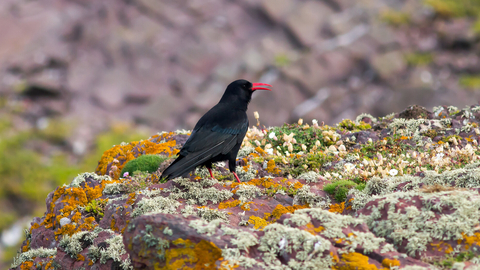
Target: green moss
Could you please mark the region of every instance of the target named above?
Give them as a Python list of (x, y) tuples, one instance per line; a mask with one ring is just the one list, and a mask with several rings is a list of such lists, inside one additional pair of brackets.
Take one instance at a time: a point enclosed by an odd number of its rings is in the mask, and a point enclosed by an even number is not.
[(131, 160), (126, 164), (122, 170), (120, 175), (123, 176), (128, 171), (129, 175), (133, 175), (134, 172), (138, 171), (152, 173), (156, 171), (161, 163), (165, 160), (166, 160), (166, 157), (161, 156), (157, 155), (143, 155), (135, 159)]
[(459, 79), (459, 84), (464, 87), (470, 89), (480, 89), (480, 75), (462, 75)]
[(345, 201), (349, 190), (352, 188), (357, 187), (357, 185), (355, 182), (347, 180), (341, 180), (334, 183), (329, 184), (325, 185), (323, 190), (328, 193), (334, 196), (335, 198), (338, 202)]
[(411, 21), (411, 17), (409, 13), (389, 9), (384, 11), (380, 14), (380, 20), (381, 20), (391, 25), (396, 26), (405, 25), (410, 23)]
[(460, 1), (456, 0), (424, 0), (425, 4), (430, 5), (434, 10), (438, 14), (442, 16), (449, 17), (457, 17), (474, 16), (478, 16), (480, 13), (480, 0), (464, 0)]
[(361, 130), (370, 129), (372, 125), (368, 124), (364, 123), (366, 122), (360, 121), (360, 123), (358, 125), (353, 121), (349, 119), (343, 119), (338, 125), (340, 128), (351, 131), (357, 131)]
[(425, 66), (429, 64), (434, 60), (433, 55), (432, 53), (427, 53), (413, 52), (415, 53), (410, 53), (405, 55), (406, 60), (409, 65), (414, 66)]

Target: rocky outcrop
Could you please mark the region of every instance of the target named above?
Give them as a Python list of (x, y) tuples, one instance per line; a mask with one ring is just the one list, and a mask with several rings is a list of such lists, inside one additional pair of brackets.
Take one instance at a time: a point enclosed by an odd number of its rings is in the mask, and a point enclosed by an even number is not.
[[(265, 269), (395, 269), (453, 267), (457, 269), (475, 269), (480, 261), (480, 199), (479, 127), (480, 105), (459, 110), (453, 107), (438, 107), (432, 112), (418, 106), (412, 106), (400, 113), (377, 119), (369, 115), (360, 115), (356, 121), (345, 120), (333, 127), (320, 125), (315, 121), (310, 125), (302, 122), (261, 130), (254, 127), (249, 130), (239, 155), (237, 172), (243, 182), (237, 184), (223, 164), (217, 164), (214, 173), (217, 179), (211, 179), (206, 169), (199, 169), (188, 178), (179, 178), (163, 183), (160, 172), (171, 162), (188, 135), (179, 133), (160, 133), (146, 140), (115, 146), (103, 154), (95, 173), (82, 173), (69, 184), (58, 188), (48, 196), (45, 216), (33, 220), (20, 254), (16, 257), (12, 269)], [(157, 154), (167, 158), (156, 173), (137, 172), (133, 175), (118, 175), (127, 162), (145, 154)]]

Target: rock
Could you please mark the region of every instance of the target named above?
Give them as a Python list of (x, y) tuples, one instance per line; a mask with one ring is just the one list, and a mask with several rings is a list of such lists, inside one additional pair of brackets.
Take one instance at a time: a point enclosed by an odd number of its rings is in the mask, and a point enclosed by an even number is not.
[(302, 44), (306, 46), (311, 46), (317, 41), (321, 31), (322, 24), (326, 19), (331, 10), (329, 7), (322, 2), (314, 1), (305, 1), (298, 6), (288, 17), (286, 21), (286, 25), (290, 28), (294, 35), (296, 35)]
[(397, 75), (405, 70), (407, 66), (403, 56), (401, 52), (397, 51), (394, 51), (379, 55), (374, 56), (371, 63), (375, 69), (383, 79), (387, 79), (391, 78), (396, 75)]

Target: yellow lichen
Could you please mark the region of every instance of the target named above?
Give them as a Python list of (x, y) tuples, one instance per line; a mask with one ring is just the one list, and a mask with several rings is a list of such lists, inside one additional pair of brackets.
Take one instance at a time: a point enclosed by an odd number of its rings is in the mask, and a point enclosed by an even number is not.
[(464, 233), (462, 233), (463, 239), (465, 242), (465, 249), (469, 249), (472, 245), (476, 245), (479, 246), (480, 244), (480, 232), (475, 232), (472, 236), (468, 236)]
[(309, 223), (306, 225), (307, 229), (305, 229), (305, 230), (313, 235), (315, 235), (320, 232), (324, 230), (324, 227), (323, 226), (315, 227), (314, 226), (312, 223)]
[(28, 270), (33, 269), (33, 262), (29, 261), (25, 261), (27, 262), (23, 262), (20, 266), (20, 269), (23, 270)]
[(177, 247), (171, 247), (165, 251), (165, 259), (166, 263), (165, 267), (158, 269), (192, 269), (196, 270), (205, 269), (215, 269), (215, 264), (221, 257), (222, 251), (212, 242), (202, 240), (195, 244), (188, 239), (184, 240), (180, 238), (171, 243)]
[(267, 220), (271, 218), (273, 219), (271, 221), (273, 222), (277, 220), (284, 214), (289, 213), (293, 213), (295, 210), (300, 209), (307, 208), (310, 206), (306, 205), (298, 205), (288, 206), (286, 207), (280, 204), (278, 204), (272, 212), (271, 214), (269, 213), (265, 213), (264, 215), (264, 219)]
[(268, 161), (267, 166), (267, 172), (274, 174), (279, 174), (281, 172), (280, 169), (277, 168), (274, 160), (272, 159)]
[(238, 206), (241, 202), (240, 200), (235, 200), (231, 201), (221, 202), (218, 207), (218, 209), (224, 209)]
[(251, 224), (253, 224), (255, 229), (258, 229), (263, 230), (265, 226), (269, 225), (268, 224), (266, 220), (262, 218), (255, 216), (251, 215), (253, 216), (250, 216), (248, 222)]
[(382, 262), (382, 266), (383, 266), (389, 269), (393, 266), (398, 266), (402, 265), (399, 263), (401, 262), (396, 259), (392, 259), (385, 258)]
[(329, 212), (337, 213), (342, 214), (345, 209), (345, 202), (343, 202), (339, 204), (332, 204), (329, 209)]
[(342, 264), (339, 266), (335, 267), (336, 269), (347, 270), (378, 270), (377, 266), (368, 262), (369, 259), (370, 258), (362, 254), (356, 252), (352, 252), (352, 253), (343, 254), (340, 263)]

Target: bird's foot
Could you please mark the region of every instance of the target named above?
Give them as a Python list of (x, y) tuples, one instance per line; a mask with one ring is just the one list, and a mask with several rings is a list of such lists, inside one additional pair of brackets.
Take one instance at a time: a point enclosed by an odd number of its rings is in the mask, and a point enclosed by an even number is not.
[(241, 182), (237, 174), (235, 173), (237, 172), (233, 172), (234, 175), (236, 179), (240, 184)]
[(212, 172), (210, 168), (207, 168), (209, 172), (211, 177), (215, 179), (215, 177), (214, 177)]

